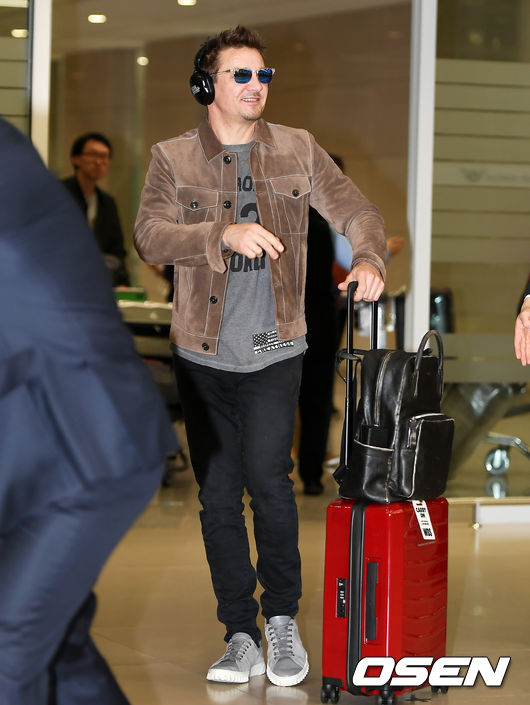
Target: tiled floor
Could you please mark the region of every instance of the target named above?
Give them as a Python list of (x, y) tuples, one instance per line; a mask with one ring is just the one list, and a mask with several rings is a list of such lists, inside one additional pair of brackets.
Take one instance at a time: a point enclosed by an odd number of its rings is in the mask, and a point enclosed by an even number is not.
[[(258, 703), (313, 705), (320, 702), (322, 585), (325, 507), (335, 494), (335, 484), (330, 474), (326, 475), (324, 496), (318, 497), (298, 495), (304, 592), (298, 622), (310, 655), (311, 671), (302, 685), (283, 689), (271, 685), (264, 676), (253, 678), (250, 684), (235, 686), (206, 683), (206, 668), (223, 653), (223, 629), (216, 619), (216, 610), (200, 535), (196, 489), (190, 469), (176, 475), (172, 487), (160, 491), (108, 561), (97, 587), (100, 605), (94, 628), (95, 636), (133, 705), (172, 705), (189, 702), (199, 705), (218, 703)], [(528, 598), (530, 579), (530, 523), (517, 526), (487, 526), (475, 531), (468, 516), (454, 511), (450, 529), (448, 655), (488, 656), (495, 662), (499, 656), (512, 656), (512, 662), (502, 688), (488, 688), (479, 684), (472, 688), (454, 688), (446, 695), (433, 696), (433, 702), (443, 705), (528, 705), (530, 701), (530, 611)], [(341, 703), (376, 703), (375, 697), (363, 698), (341, 693)], [(415, 698), (431, 699), (429, 689), (415, 693)], [(411, 701), (411, 694), (401, 696), (397, 702)]]

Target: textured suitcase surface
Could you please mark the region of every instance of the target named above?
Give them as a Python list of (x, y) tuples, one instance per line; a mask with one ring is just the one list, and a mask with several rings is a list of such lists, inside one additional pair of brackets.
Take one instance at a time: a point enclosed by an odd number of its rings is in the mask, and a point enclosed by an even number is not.
[(394, 695), (413, 688), (404, 688), (394, 691), (388, 687), (373, 689), (358, 686), (352, 681), (356, 666), (362, 658), (390, 656), (397, 661), (406, 656), (426, 656), (436, 659), (445, 655), (447, 591), (447, 549), (448, 519), (447, 502), (443, 497), (426, 502), (435, 536), (434, 541), (423, 537), (412, 502), (405, 502), (386, 505), (338, 499), (330, 504), (327, 511), (323, 635), (323, 683), (321, 701), (337, 702), (341, 688), (357, 695), (379, 693), (380, 702), (392, 702)]

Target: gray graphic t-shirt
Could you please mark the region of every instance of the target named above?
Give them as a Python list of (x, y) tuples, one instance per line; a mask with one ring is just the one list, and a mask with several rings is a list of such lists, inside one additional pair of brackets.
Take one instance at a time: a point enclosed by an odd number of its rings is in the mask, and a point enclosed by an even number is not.
[[(268, 256), (252, 259), (235, 252), (230, 259), (228, 282), (219, 341), (218, 353), (215, 357), (177, 347), (177, 354), (200, 364), (228, 371), (249, 372), (262, 369), (273, 363), (298, 355), (307, 348), (304, 336), (288, 341), (278, 340), (275, 322), (273, 293), (270, 277)], [(249, 156), (252, 143), (244, 145), (225, 146), (226, 150), (238, 162), (237, 197), (237, 213), (236, 222), (259, 222), (257, 206), (249, 165)]]

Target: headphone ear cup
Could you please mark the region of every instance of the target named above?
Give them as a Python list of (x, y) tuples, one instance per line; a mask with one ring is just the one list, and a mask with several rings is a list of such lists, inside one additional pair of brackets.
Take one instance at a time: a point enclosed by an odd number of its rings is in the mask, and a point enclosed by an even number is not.
[(190, 78), (190, 90), (195, 99), (202, 105), (206, 106), (212, 103), (215, 97), (215, 90), (213, 80), (210, 74), (205, 71), (196, 68)]

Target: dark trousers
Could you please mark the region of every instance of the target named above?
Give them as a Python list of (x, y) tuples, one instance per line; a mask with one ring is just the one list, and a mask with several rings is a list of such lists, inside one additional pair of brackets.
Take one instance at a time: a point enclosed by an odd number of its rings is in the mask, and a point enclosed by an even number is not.
[(90, 591), (107, 557), (154, 492), (160, 480), (160, 472), (149, 472), (103, 482), (60, 501), (21, 521), (16, 528), (0, 537), (0, 704), (12, 705), (128, 705), (128, 701), (88, 634), (95, 609), (95, 600)]
[(322, 297), (320, 301), (310, 304), (306, 301), (307, 339), (308, 348), (304, 357), (299, 403), (300, 420), (301, 424), (298, 450), (299, 466), (299, 475), (306, 486), (320, 483), (326, 453), (328, 436), (333, 404), (333, 388), (334, 382), (337, 327), (337, 310), (334, 298)]
[[(258, 605), (254, 597), (256, 576), (264, 590), (261, 599), (262, 613), (266, 619), (276, 615), (296, 615), (301, 594), (301, 573), (298, 546), (298, 519), (292, 480), (289, 476), (293, 466), (290, 456), (301, 373), (302, 355), (251, 373), (228, 372), (217, 370), (176, 357), (175, 366), (182, 402), (192, 464), (199, 487), (202, 532), (214, 590), (218, 603), (218, 618), (226, 627), (226, 641), (236, 632), (247, 632), (258, 643), (262, 638), (256, 623)], [(250, 506), (253, 512), (254, 534), (258, 556), (256, 570), (251, 564), (242, 500), (245, 488), (251, 497)]]

